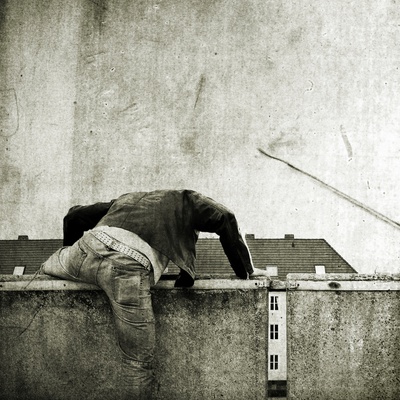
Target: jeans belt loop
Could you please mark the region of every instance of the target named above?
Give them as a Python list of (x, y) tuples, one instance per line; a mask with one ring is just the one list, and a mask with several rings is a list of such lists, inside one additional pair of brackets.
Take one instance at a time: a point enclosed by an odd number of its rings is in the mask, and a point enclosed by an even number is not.
[(114, 250), (122, 253), (127, 255), (135, 260), (141, 264), (145, 268), (150, 271), (151, 267), (151, 262), (144, 255), (137, 251), (119, 242), (111, 237), (105, 233), (101, 231), (96, 230), (91, 232), (96, 238), (108, 247)]

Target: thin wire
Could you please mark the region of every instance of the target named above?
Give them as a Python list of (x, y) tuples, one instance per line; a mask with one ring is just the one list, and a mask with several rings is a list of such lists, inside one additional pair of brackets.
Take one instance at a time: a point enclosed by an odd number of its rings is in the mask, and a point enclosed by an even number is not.
[(24, 288), (24, 290), (27, 289), (27, 288), (36, 278), (41, 272), (41, 268), (39, 268), (35, 273), (31, 280), (28, 283)]
[(285, 164), (291, 168), (307, 176), (316, 181), (335, 193), (337, 195), (341, 197), (367, 212), (398, 229), (400, 228), (400, 224), (386, 216), (366, 205), (353, 198), (330, 185), (324, 182), (320, 179), (306, 172), (284, 160), (269, 154), (260, 148), (258, 148), (259, 152), (269, 158), (276, 160)]

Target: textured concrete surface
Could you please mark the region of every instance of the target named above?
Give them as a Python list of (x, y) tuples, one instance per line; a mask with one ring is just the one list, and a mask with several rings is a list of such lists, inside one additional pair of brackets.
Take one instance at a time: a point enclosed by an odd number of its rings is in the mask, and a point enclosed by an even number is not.
[[(0, 338), (0, 399), (56, 399), (74, 400), (78, 398), (113, 400), (118, 398), (119, 355), (112, 322), (112, 315), (106, 298), (101, 291), (86, 290), (36, 291), (0, 291)], [(154, 289), (154, 307), (156, 316), (158, 344), (156, 354), (157, 398), (167, 400), (224, 398), (231, 400), (248, 398), (264, 400), (266, 396), (266, 359), (267, 289), (241, 289), (193, 290)]]
[[(293, 289), (288, 292), (288, 369), (289, 399), (314, 400), (377, 400), (396, 400), (400, 398), (400, 290), (380, 290), (378, 286), (373, 287), (372, 283), (380, 281), (371, 277), (363, 281), (364, 287), (357, 291), (330, 289), (321, 284), (320, 289), (306, 290)], [(381, 279), (382, 284), (391, 279)]]
[(392, 218), (396, 218), (400, 195), (396, 171), (400, 171), (400, 113), (398, 109), (400, 88), (400, 47), (397, 39), (400, 20), (397, 2), (387, 0), (364, 0), (361, 7), (357, 2), (344, 0), (296, 2), (277, 0), (142, 0), (76, 0), (62, 1), (2, 0), (0, 6), (0, 212), (2, 221), (1, 238), (14, 239), (22, 233), (34, 238), (60, 238), (62, 228), (61, 219), (71, 205), (107, 200), (131, 190), (189, 187), (203, 192), (228, 205), (237, 213), (245, 231), (261, 237), (281, 237), (288, 232), (297, 236), (325, 238), (358, 272), (393, 271), (393, 260), (398, 258), (397, 246), (400, 233), (288, 168), (259, 154), (258, 147), (285, 159)]
[[(375, 276), (315, 275), (290, 275), (286, 282), (271, 282), (210, 279), (199, 281), (199, 287), (188, 290), (173, 290), (173, 281), (163, 281), (153, 289), (158, 341), (156, 358), (157, 400), (226, 398), (230, 400), (265, 399), (267, 378), (268, 287), (287, 291), (287, 335), (288, 399), (311, 400), (398, 400), (400, 391), (400, 275)], [(11, 399), (118, 399), (119, 358), (110, 311), (106, 298), (101, 291), (67, 282), (67, 286), (56, 285), (63, 282), (41, 277), (35, 286), (19, 277), (4, 277), (0, 278), (0, 398)]]
[(106, 297), (100, 292), (95, 291), (73, 292), (0, 292), (1, 300), (1, 340), (0, 397), (6, 399), (76, 399), (80, 398), (95, 399), (118, 399), (118, 378), (119, 361), (111, 314)]
[(159, 316), (158, 323), (159, 341), (158, 356), (159, 386), (159, 396), (163, 399), (233, 399), (265, 399), (267, 374), (266, 352), (267, 318), (266, 308), (267, 304), (266, 290), (244, 290), (211, 292), (206, 290), (180, 292), (164, 291), (157, 292), (155, 306)]

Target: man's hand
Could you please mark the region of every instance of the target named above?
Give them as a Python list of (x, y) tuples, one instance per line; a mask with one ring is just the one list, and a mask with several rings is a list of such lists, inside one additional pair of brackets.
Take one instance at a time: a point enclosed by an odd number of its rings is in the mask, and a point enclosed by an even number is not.
[(252, 273), (248, 276), (252, 277), (261, 276), (266, 276), (268, 277), (269, 275), (266, 270), (264, 270), (257, 268), (253, 268), (253, 273)]
[(174, 287), (190, 287), (194, 285), (194, 280), (186, 271), (182, 270), (180, 270), (180, 273), (176, 281), (175, 282)]

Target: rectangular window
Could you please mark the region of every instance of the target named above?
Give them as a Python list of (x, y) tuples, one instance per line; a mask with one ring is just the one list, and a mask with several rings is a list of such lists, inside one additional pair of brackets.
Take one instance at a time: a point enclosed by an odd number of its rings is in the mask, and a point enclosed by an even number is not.
[(278, 296), (270, 296), (270, 310), (278, 310)]
[(277, 277), (278, 275), (278, 267), (275, 265), (267, 265), (266, 268), (266, 272), (267, 272), (269, 276)]
[(25, 270), (25, 266), (18, 266), (14, 267), (13, 275), (23, 275)]
[(315, 270), (316, 274), (325, 274), (325, 265), (315, 265)]
[(278, 338), (278, 325), (276, 324), (271, 324), (270, 327), (270, 339), (275, 340), (279, 339)]
[(278, 355), (270, 355), (270, 370), (278, 370)]

